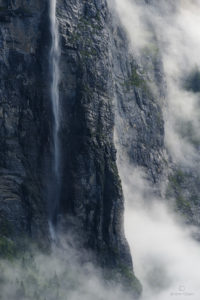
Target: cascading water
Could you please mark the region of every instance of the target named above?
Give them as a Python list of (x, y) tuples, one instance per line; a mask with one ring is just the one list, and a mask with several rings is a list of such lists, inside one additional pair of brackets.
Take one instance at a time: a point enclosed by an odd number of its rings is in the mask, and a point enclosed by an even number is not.
[(60, 173), (60, 155), (59, 136), (60, 120), (59, 97), (59, 82), (60, 78), (59, 71), (60, 49), (59, 44), (59, 35), (58, 22), (56, 16), (56, 0), (50, 0), (50, 21), (52, 41), (51, 49), (50, 54), (51, 80), (51, 98), (53, 114), (54, 121), (53, 128), (53, 163), (52, 167), (53, 177), (53, 189), (51, 186), (51, 193), (49, 207), (50, 205), (50, 215), (49, 219), (50, 232), (53, 239), (55, 239), (54, 225), (56, 221), (56, 216), (58, 208), (59, 202), (59, 195)]

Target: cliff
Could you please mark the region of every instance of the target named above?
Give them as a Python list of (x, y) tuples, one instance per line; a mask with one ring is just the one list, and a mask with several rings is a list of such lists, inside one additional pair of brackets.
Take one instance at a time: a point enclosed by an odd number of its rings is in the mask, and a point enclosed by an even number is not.
[(0, 170), (0, 225), (1, 234), (13, 238), (22, 237), (25, 235), (40, 239), (46, 237), (48, 232), (46, 206), (44, 199), (44, 180), (45, 160), (48, 160), (50, 128), (51, 124), (50, 104), (48, 102), (48, 51), (50, 40), (48, 29), (47, 3), (43, 1), (31, 1), (28, 4), (22, 1), (16, 1), (14, 5), (12, 1), (0, 1), (0, 20), (1, 24), (0, 33), (1, 48), (0, 59), (1, 85), (0, 90), (1, 97), (0, 108), (1, 113), (0, 146)]
[[(0, 217), (1, 255), (5, 256), (9, 250), (12, 254), (13, 241), (17, 249), (27, 238), (38, 243), (43, 248), (50, 244), (49, 217), (54, 209), (52, 220), (55, 230), (71, 233), (80, 240), (83, 247), (92, 250), (96, 261), (104, 268), (117, 271), (125, 281), (139, 293), (141, 288), (132, 271), (132, 261), (128, 245), (124, 235), (123, 222), (124, 200), (116, 163), (116, 152), (114, 144), (114, 131), (116, 80), (115, 72), (127, 65), (126, 73), (132, 70), (128, 54), (124, 56), (125, 48), (119, 45), (127, 43), (124, 31), (115, 25), (108, 7), (106, 1), (57, 1), (57, 15), (61, 53), (59, 66), (60, 70), (59, 95), (60, 117), (60, 126), (58, 135), (60, 148), (60, 173), (59, 192), (56, 188), (52, 162), (54, 156), (53, 137), (54, 119), (51, 100), (50, 87), (52, 80), (50, 54), (52, 39), (50, 30), (49, 7), (48, 1), (24, 1), (0, 1), (0, 41), (1, 45), (0, 56), (0, 93), (1, 97), (0, 108)], [(52, 203), (55, 197), (59, 198), (57, 207)], [(138, 95), (137, 101), (141, 101)]]
[[(12, 260), (17, 257), (19, 262), (28, 261), (25, 274), (34, 273), (34, 284), (29, 279), (29, 275), (25, 276), (28, 294), (20, 285), (20, 297), (31, 296), (33, 300), (39, 297), (31, 294), (33, 290), (53, 300), (59, 292), (51, 295), (54, 288), (51, 282), (62, 285), (60, 299), (65, 299), (65, 293), (76, 285), (78, 291), (79, 280), (74, 284), (74, 272), (81, 273), (80, 277), (83, 284), (88, 273), (87, 262), (92, 262), (96, 269), (100, 267), (104, 278), (116, 282), (137, 297), (142, 292), (141, 284), (135, 276), (132, 259), (124, 231), (124, 210), (125, 204), (119, 171), (125, 187), (128, 179), (130, 199), (134, 195), (134, 202), (144, 201), (143, 209), (150, 209), (154, 200), (163, 201), (179, 214), (187, 225), (196, 225), (195, 238), (199, 240), (199, 157), (200, 137), (198, 132), (199, 124), (199, 108), (200, 74), (198, 66), (188, 70), (194, 64), (186, 50), (189, 45), (174, 43), (172, 27), (163, 28), (170, 20), (175, 28), (187, 35), (182, 21), (182, 3), (149, 0), (137, 1), (126, 7), (126, 13), (129, 8), (139, 14), (139, 29), (123, 21), (123, 13), (116, 9), (113, 0), (0, 0), (0, 258)], [(38, 248), (44, 262), (43, 267), (48, 265), (47, 253), (54, 258), (61, 272), (56, 280), (54, 275), (44, 277), (38, 256), (34, 265), (31, 253), (37, 254)], [(9, 278), (9, 272), (0, 278), (0, 284), (4, 291), (4, 299), (8, 298), (10, 282), (5, 285), (5, 277)], [(183, 100), (188, 100), (190, 112), (182, 116), (182, 107), (187, 107)], [(138, 199), (136, 190), (138, 177), (142, 186)], [(177, 61), (176, 52), (182, 59), (182, 65)], [(15, 265), (21, 275), (23, 267)], [(78, 256), (78, 267), (74, 261), (74, 256)], [(142, 46), (138, 38), (146, 39)], [(185, 62), (187, 56), (188, 65), (181, 69)], [(35, 253), (31, 247), (37, 245)], [(72, 264), (69, 258), (72, 253)], [(134, 177), (129, 176), (134, 171)], [(18, 281), (15, 288), (19, 287)]]

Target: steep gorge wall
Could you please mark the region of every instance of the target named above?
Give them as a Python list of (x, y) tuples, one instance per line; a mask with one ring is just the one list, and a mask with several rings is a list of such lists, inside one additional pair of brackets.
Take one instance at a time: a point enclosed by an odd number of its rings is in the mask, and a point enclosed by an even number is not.
[[(123, 223), (124, 202), (121, 185), (116, 164), (116, 152), (113, 141), (114, 119), (114, 109), (113, 48), (111, 16), (106, 1), (57, 1), (57, 15), (59, 23), (61, 52), (60, 69), (61, 76), (60, 85), (60, 103), (61, 115), (59, 136), (61, 148), (61, 190), (59, 202), (58, 221), (57, 228), (62, 227), (63, 232), (72, 231), (79, 239), (83, 237), (84, 246), (94, 251), (98, 261), (102, 266), (118, 270), (129, 283), (137, 284), (132, 273), (132, 262), (128, 245), (124, 236)], [(1, 254), (5, 256), (12, 240), (18, 241), (30, 237), (44, 246), (49, 244), (50, 238), (48, 223), (48, 213), (53, 185), (52, 161), (53, 157), (53, 118), (49, 92), (51, 80), (49, 56), (51, 37), (49, 26), (49, 6), (47, 1), (0, 1), (0, 39), (1, 47), (0, 54), (1, 76), (0, 91), (1, 95), (0, 110), (0, 132), (1, 136), (0, 149), (1, 163), (0, 176), (0, 214)]]
[(79, 232), (79, 236), (85, 235), (85, 245), (97, 253), (102, 265), (109, 266), (127, 267), (132, 265), (127, 243), (124, 237), (123, 226), (123, 212), (124, 208), (122, 190), (116, 164), (116, 152), (113, 141), (114, 117), (114, 106), (113, 101), (114, 97), (111, 44), (110, 37), (111, 16), (105, 1), (99, 2), (60, 2), (58, 4), (58, 17), (60, 25), (61, 38), (61, 68), (60, 99), (62, 108), (60, 137), (61, 141), (62, 179), (60, 206), (60, 216), (66, 228)]
[[(57, 215), (57, 227), (65, 232), (72, 231), (78, 239), (82, 237), (84, 246), (94, 251), (101, 266), (118, 269), (123, 276), (135, 281), (132, 271), (132, 262), (128, 245), (124, 236), (123, 223), (124, 200), (116, 163), (116, 152), (114, 144), (114, 124), (115, 124), (122, 153), (127, 156), (132, 164), (143, 167), (147, 171), (149, 180), (154, 183), (159, 183), (165, 168), (164, 151), (164, 126), (162, 112), (158, 99), (163, 97), (162, 65), (158, 55), (153, 61), (148, 61), (148, 55), (144, 57), (152, 74), (148, 74), (149, 70), (142, 71), (135, 58), (129, 52), (129, 43), (117, 17), (111, 14), (106, 1), (57, 0), (57, 16), (59, 24), (61, 53), (60, 64), (60, 128), (59, 135), (61, 155), (61, 190)], [(0, 234), (2, 238), (19, 238), (27, 236), (39, 241), (49, 242), (48, 213), (54, 179), (51, 167), (53, 152), (53, 118), (49, 92), (51, 80), (49, 56), (51, 42), (48, 1), (24, 1), (0, 1), (0, 72), (1, 76), (0, 89), (0, 136)], [(154, 76), (158, 84), (158, 95), (152, 94), (148, 81), (149, 76)]]
[(49, 41), (48, 26), (47, 3), (42, 1), (0, 1), (0, 41), (1, 45), (0, 50), (0, 72), (1, 76), (0, 91), (0, 165), (0, 231), (1, 235), (15, 238), (20, 238), (28, 234), (34, 238), (39, 239), (46, 237), (48, 232), (46, 206), (43, 195), (44, 181), (45, 160), (48, 160), (49, 147), (50, 117), (50, 107), (48, 103), (48, 53)]

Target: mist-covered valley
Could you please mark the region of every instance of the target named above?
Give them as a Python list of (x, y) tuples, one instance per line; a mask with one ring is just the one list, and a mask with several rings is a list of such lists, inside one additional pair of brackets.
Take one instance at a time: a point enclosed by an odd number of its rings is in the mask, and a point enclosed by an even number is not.
[(194, 0), (123, 0), (77, 1), (51, 0), (26, 2), (22, 0), (10, 1), (0, 0), (0, 127), (0, 300), (8, 300), (57, 300), (106, 300), (129, 300), (134, 299), (149, 300), (190, 299), (199, 300), (200, 296), (200, 183), (200, 59), (200, 0)]

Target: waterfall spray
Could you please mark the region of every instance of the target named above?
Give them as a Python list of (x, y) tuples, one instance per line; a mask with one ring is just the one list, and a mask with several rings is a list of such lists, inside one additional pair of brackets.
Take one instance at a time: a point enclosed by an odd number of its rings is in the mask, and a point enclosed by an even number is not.
[(50, 226), (50, 232), (53, 239), (55, 234), (54, 235), (53, 223), (55, 223), (56, 214), (58, 209), (59, 195), (60, 170), (60, 155), (59, 136), (60, 120), (59, 97), (59, 79), (60, 81), (59, 70), (60, 51), (59, 42), (59, 35), (58, 22), (56, 16), (56, 0), (50, 0), (50, 21), (52, 41), (51, 49), (50, 54), (50, 62), (52, 79), (51, 82), (51, 98), (53, 114), (54, 121), (53, 128), (53, 167), (52, 165), (53, 173), (53, 187), (51, 192), (50, 201), (50, 222), (49, 220)]

